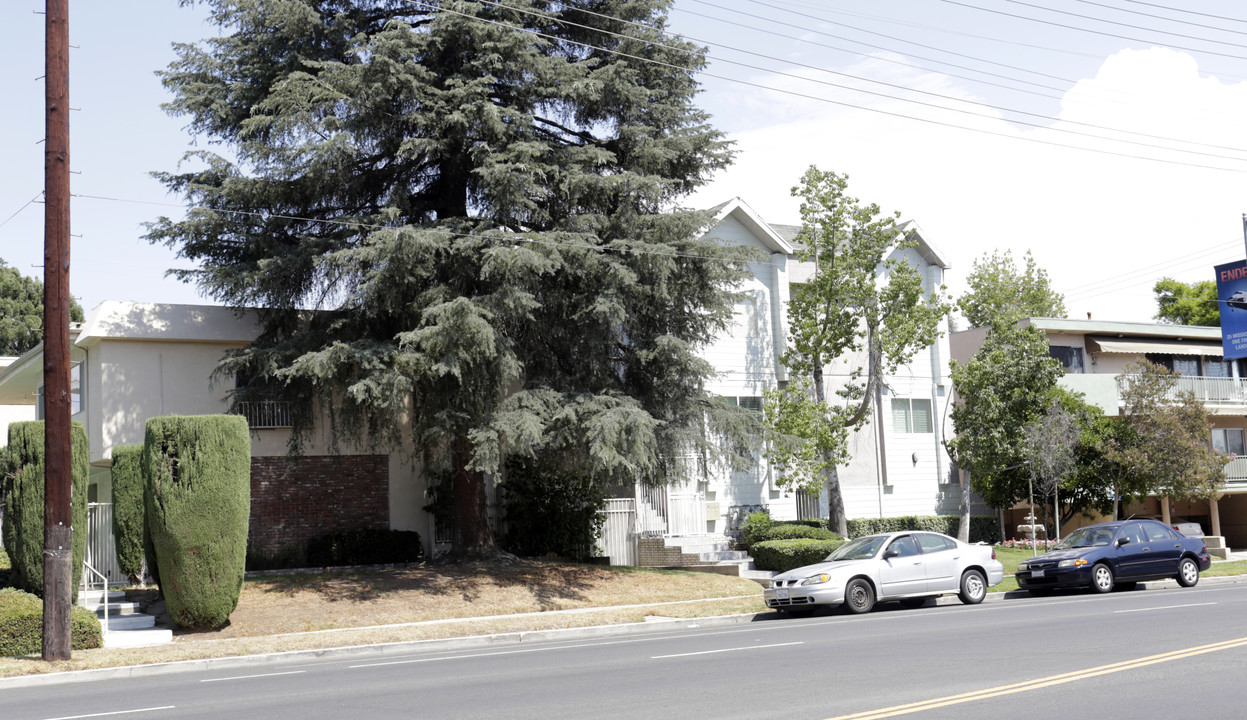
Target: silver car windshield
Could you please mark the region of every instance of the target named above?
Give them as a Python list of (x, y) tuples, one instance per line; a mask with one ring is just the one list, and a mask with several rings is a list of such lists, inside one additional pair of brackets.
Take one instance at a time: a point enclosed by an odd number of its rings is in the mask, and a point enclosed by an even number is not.
[(825, 561), (854, 560), (868, 559), (875, 556), (887, 538), (887, 536), (868, 536), (846, 542), (826, 557)]
[(1056, 545), (1056, 549), (1063, 549), (1083, 547), (1104, 546), (1109, 545), (1113, 538), (1113, 530), (1106, 528), (1085, 527), (1074, 531)]

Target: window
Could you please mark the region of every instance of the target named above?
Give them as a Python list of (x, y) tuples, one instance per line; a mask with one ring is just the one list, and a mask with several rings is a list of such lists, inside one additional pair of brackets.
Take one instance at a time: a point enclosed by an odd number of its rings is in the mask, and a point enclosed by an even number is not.
[(1050, 356), (1056, 359), (1060, 362), (1067, 373), (1084, 373), (1083, 356), (1083, 349), (1079, 347), (1057, 346), (1050, 346), (1048, 350)]
[(898, 557), (906, 557), (921, 554), (914, 540), (911, 536), (902, 536), (897, 538), (889, 545), (888, 550), (896, 552)]
[(1154, 523), (1142, 523), (1143, 527), (1146, 533), (1148, 542), (1167, 541), (1174, 539), (1173, 531), (1162, 525)]
[(1220, 452), (1240, 456), (1244, 454), (1244, 431), (1240, 428), (1215, 428), (1211, 431), (1213, 448)]
[(903, 399), (893, 398), (891, 402), (893, 431), (897, 433), (933, 433), (931, 407), (931, 401), (927, 399)]
[(1214, 377), (1229, 378), (1233, 376), (1232, 367), (1234, 361), (1225, 361), (1219, 357), (1205, 357), (1203, 361), (1203, 375), (1209, 377)]
[(718, 400), (726, 405), (740, 407), (758, 413), (762, 413), (762, 398), (759, 396), (718, 396)]
[(948, 539), (934, 534), (924, 533), (920, 533), (915, 536), (919, 545), (924, 553), (933, 553), (956, 549), (956, 544)]
[[(70, 392), (71, 416), (80, 413), (82, 409), (82, 369), (80, 363), (71, 364), (70, 373)], [(44, 401), (45, 386), (41, 384), (37, 389), (36, 414), (36, 420), (46, 420)]]
[(1150, 362), (1162, 366), (1172, 371), (1180, 373), (1185, 376), (1197, 376), (1201, 375), (1200, 366), (1200, 360), (1198, 356), (1187, 356), (1181, 355), (1146, 353), (1146, 359)]

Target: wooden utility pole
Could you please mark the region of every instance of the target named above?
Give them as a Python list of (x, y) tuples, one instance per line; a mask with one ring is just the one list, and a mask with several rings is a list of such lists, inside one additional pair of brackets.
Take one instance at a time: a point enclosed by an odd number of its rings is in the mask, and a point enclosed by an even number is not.
[(69, 324), (70, 198), (68, 40), (68, 0), (46, 0), (45, 150), (44, 367), (44, 407), (45, 429), (43, 621), (42, 656), (45, 661), (69, 660), (71, 656), (72, 534), (72, 469), (70, 439)]

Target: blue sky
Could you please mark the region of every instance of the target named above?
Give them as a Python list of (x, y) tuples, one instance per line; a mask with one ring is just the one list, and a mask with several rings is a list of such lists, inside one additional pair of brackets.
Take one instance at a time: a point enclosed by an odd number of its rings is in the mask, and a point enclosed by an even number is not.
[[(1156, 312), (1150, 286), (1165, 274), (1187, 281), (1212, 278), (1212, 266), (1245, 257), (1241, 215), (1247, 206), (1247, 10), (1232, 1), (1112, 0), (895, 0), (867, 3), (850, 0), (676, 0), (671, 29), (709, 45), (710, 64), (699, 101), (737, 144), (737, 163), (686, 202), (705, 207), (739, 195), (771, 222), (796, 223), (797, 204), (788, 191), (809, 164), (849, 174), (852, 194), (916, 221), (951, 262), (950, 289), (959, 293), (972, 261), (995, 249), (1033, 253), (1066, 297), (1071, 317), (1143, 321)], [(163, 276), (166, 269), (185, 265), (171, 250), (144, 242), (141, 223), (180, 209), (148, 172), (172, 169), (192, 141), (181, 119), (167, 116), (158, 106), (168, 98), (154, 73), (173, 59), (170, 43), (196, 41), (212, 34), (203, 6), (182, 8), (171, 1), (142, 3), (142, 15), (114, 4), (71, 2), (71, 87), (72, 121), (73, 209), (72, 291), (88, 309), (107, 299), (165, 302), (207, 302), (194, 288)], [(42, 205), (23, 206), (42, 191), (43, 21), (41, 1), (11, 0), (0, 9), (0, 45), (5, 71), (0, 79), (7, 112), (0, 119), (4, 172), (0, 175), (0, 257), (27, 274), (42, 273)]]

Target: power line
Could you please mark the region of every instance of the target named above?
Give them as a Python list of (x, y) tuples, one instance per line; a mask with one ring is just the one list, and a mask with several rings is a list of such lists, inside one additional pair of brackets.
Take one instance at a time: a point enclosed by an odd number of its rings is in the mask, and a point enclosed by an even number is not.
[(1182, 13), (1205, 17), (1232, 22), (1243, 23), (1247, 23), (1247, 20), (1243, 19), (1213, 14), (1207, 13), (1181, 8), (1177, 8), (1139, 0), (1124, 0), (1125, 2), (1168, 10), (1173, 12)]
[(1247, 48), (1244, 44), (1184, 34), (1164, 30), (1104, 19), (1093, 16), (1033, 4), (1024, 0), (1005, 0), (1005, 2), (1055, 13), (1127, 28), (1160, 33), (1166, 35), (1205, 42), (1214, 44), (1240, 48)]
[[(700, 75), (801, 98), (934, 125), (1007, 138), (1014, 140), (1111, 156), (1189, 167), (1239, 173), (1247, 170), (1145, 156), (1103, 149), (1085, 147), (968, 126), (886, 110), (780, 88), (728, 76), (697, 70)], [(487, 19), (441, 7), (439, 11), (483, 23), (497, 25), (551, 40), (691, 73), (689, 68), (586, 43), (578, 42), (498, 21)], [(851, 90), (991, 120), (996, 118), (971, 112), (854, 88), (845, 88)], [(1144, 143), (1092, 135), (1018, 121), (1012, 121), (1020, 124), (1107, 141), (1148, 146)], [(745, 67), (836, 87), (846, 87), (825, 81), (818, 81), (743, 63), (734, 63)], [(1157, 148), (1169, 151), (1199, 155), (1204, 153), (1174, 148)], [(423, 0), (403, 0), (409, 3), (436, 8)]]
[(1219, 26), (1200, 23), (1182, 20), (1161, 15), (1123, 8), (1091, 0), (1075, 0), (1078, 2), (1121, 12), (1159, 19), (1175, 23), (1236, 34), (1247, 35), (1247, 31), (1236, 30)]
[(44, 194), (41, 192), (37, 194), (29, 201), (24, 204), (16, 211), (2, 222), (0, 222), (0, 228), (1, 228), (15, 218), (28, 207), (38, 201), (38, 199)]

